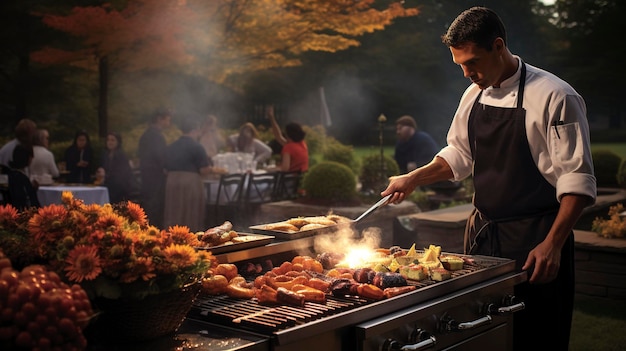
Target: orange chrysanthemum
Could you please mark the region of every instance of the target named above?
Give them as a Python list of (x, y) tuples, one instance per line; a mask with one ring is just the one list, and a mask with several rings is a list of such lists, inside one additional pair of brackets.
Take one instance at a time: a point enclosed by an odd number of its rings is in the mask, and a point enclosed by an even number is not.
[(97, 227), (105, 229), (110, 227), (117, 228), (121, 227), (124, 221), (124, 218), (116, 214), (112, 213), (105, 213), (107, 214), (102, 214), (98, 219), (96, 225)]
[(148, 223), (146, 214), (142, 207), (137, 204), (130, 201), (127, 202), (127, 207), (128, 215), (131, 220), (135, 222), (142, 227), (145, 227)]
[(36, 242), (43, 243), (53, 243), (65, 235), (66, 226), (64, 223), (68, 213), (65, 207), (61, 205), (55, 205), (53, 204), (39, 209), (37, 213), (30, 218), (28, 222), (28, 231), (33, 235)]
[(94, 280), (102, 271), (99, 258), (97, 252), (98, 250), (96, 246), (92, 246), (78, 245), (69, 252), (65, 262), (67, 265), (64, 270), (67, 271), (66, 275), (70, 281), (81, 283), (84, 280)]
[(170, 233), (172, 243), (177, 244), (195, 246), (200, 246), (200, 242), (195, 234), (190, 232), (189, 228), (186, 226), (180, 226), (176, 225), (168, 228), (168, 232)]
[(194, 248), (184, 245), (173, 244), (162, 250), (167, 262), (169, 262), (174, 266), (180, 268), (188, 267), (196, 263), (198, 259), (198, 255)]
[(153, 263), (152, 258), (148, 257), (140, 257), (129, 264), (129, 272), (124, 273), (121, 278), (120, 278), (122, 282), (129, 283), (134, 281), (138, 279), (142, 279), (143, 281), (147, 281), (155, 277), (156, 277), (155, 271), (155, 267)]
[(0, 205), (0, 225), (6, 223), (14, 222), (17, 218), (18, 216), (18, 212), (16, 208), (9, 204), (5, 205)]

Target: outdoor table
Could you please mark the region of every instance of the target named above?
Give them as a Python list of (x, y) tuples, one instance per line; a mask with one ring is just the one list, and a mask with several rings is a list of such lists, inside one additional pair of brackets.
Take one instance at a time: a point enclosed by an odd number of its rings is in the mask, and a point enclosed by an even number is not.
[(75, 198), (83, 200), (85, 204), (96, 204), (103, 205), (110, 202), (108, 190), (106, 187), (102, 186), (89, 185), (85, 184), (86, 185), (62, 185), (40, 186), (37, 192), (37, 196), (42, 207), (51, 204), (61, 204), (61, 196), (63, 191), (70, 191)]

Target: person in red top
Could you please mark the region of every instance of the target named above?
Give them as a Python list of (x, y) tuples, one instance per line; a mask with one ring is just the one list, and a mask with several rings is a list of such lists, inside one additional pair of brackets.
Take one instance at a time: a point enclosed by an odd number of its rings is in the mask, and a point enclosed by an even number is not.
[(285, 135), (283, 135), (275, 119), (273, 107), (269, 107), (267, 111), (268, 117), (272, 125), (272, 130), (275, 140), (282, 145), (281, 156), (281, 162), (279, 167), (279, 171), (286, 172), (304, 172), (308, 170), (309, 160), (309, 156), (307, 144), (304, 140), (306, 134), (300, 125), (296, 123), (290, 123), (285, 126)]

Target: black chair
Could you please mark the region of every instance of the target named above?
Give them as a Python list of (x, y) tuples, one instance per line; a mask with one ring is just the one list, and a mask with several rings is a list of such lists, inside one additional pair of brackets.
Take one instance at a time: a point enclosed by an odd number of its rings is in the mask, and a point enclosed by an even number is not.
[(250, 173), (245, 183), (245, 193), (242, 202), (243, 213), (242, 224), (246, 226), (257, 223), (256, 215), (261, 205), (273, 201), (277, 180), (278, 173), (272, 173), (258, 174)]
[(302, 172), (279, 172), (276, 188), (276, 190), (274, 193), (274, 201), (292, 200), (298, 197), (298, 191), (300, 183), (302, 176)]
[(9, 187), (8, 180), (8, 175), (10, 171), (10, 168), (5, 165), (1, 164), (0, 165), (0, 174), (2, 174), (5, 178), (6, 176), (6, 183), (4, 184), (0, 184), (0, 204), (4, 205), (5, 204), (10, 204), (11, 202)]
[(209, 207), (213, 207), (214, 219), (211, 223), (218, 225), (227, 220), (231, 221), (235, 225), (240, 216), (238, 216), (238, 210), (241, 205), (244, 192), (244, 186), (246, 178), (246, 174), (225, 174), (220, 177), (215, 203), (209, 205)]

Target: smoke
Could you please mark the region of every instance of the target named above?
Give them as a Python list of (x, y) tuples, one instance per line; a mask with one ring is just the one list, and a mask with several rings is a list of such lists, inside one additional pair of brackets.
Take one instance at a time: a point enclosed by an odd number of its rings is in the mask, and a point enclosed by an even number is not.
[(352, 250), (359, 249), (365, 249), (372, 250), (380, 247), (382, 231), (377, 227), (370, 227), (363, 230), (359, 237), (357, 230), (352, 228), (343, 228), (331, 234), (318, 236), (315, 238), (314, 247), (314, 251), (319, 253), (326, 252), (344, 254)]

